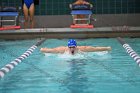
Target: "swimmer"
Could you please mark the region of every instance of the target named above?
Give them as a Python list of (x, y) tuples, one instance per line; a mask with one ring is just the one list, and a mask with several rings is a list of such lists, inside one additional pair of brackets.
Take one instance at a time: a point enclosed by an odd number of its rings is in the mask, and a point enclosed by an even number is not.
[(99, 47), (85, 46), (77, 46), (76, 40), (72, 39), (71, 38), (68, 42), (68, 47), (60, 46), (61, 47), (51, 48), (41, 48), (40, 51), (44, 53), (65, 53), (66, 52), (72, 55), (73, 55), (79, 52), (79, 51), (86, 52), (90, 52), (105, 51), (110, 51), (111, 49), (111, 47)]
[(30, 28), (33, 28), (34, 26), (34, 10), (35, 12), (34, 0), (23, 0), (23, 6), (24, 20), (25, 20), (24, 24), (24, 28), (27, 28), (28, 19), (28, 15), (30, 15)]

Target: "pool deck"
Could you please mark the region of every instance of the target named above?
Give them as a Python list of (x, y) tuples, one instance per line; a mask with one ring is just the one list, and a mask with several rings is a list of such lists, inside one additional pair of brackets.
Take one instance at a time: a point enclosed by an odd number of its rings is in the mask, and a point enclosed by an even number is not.
[(12, 30), (0, 31), (0, 39), (25, 39), (42, 38), (60, 38), (58, 39), (65, 38), (107, 38), (124, 37), (134, 37), (139, 38), (140, 36), (140, 27), (123, 27), (119, 26), (117, 27), (101, 27), (90, 29), (81, 28), (81, 29), (62, 28), (44, 28), (28, 29)]

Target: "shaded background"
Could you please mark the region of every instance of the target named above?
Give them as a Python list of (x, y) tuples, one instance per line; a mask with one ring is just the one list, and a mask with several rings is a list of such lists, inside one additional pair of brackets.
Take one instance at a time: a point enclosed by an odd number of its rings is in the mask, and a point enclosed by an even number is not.
[[(140, 0), (86, 0), (93, 4), (94, 7), (92, 11), (93, 11), (94, 14), (116, 14), (133, 13), (140, 13)], [(66, 15), (70, 14), (69, 4), (74, 2), (76, 0), (35, 0), (36, 8), (35, 14), (38, 15)], [(1, 4), (0, 6), (21, 6), (22, 8), (22, 0), (0, 0), (0, 4)]]

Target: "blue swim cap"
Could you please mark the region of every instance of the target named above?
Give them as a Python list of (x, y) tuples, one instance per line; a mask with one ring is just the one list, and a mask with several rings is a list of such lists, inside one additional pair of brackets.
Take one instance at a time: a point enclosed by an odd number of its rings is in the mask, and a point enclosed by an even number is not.
[(72, 46), (76, 47), (77, 45), (76, 40), (72, 39), (69, 39), (68, 42), (68, 47), (74, 47)]

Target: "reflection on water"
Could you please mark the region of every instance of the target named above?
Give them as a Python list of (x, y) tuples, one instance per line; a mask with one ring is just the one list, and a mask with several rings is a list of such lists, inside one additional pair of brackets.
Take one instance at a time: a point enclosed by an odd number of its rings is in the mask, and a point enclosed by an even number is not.
[(87, 75), (86, 77), (84, 68), (85, 62), (84, 63), (82, 59), (80, 60), (76, 60), (74, 59), (70, 61), (66, 61), (69, 62), (70, 66), (70, 70), (66, 72), (67, 77), (66, 77), (64, 81), (66, 81), (62, 84), (66, 87), (67, 87), (68, 90), (69, 88), (70, 93), (86, 93), (86, 91), (85, 91), (88, 87), (88, 85), (86, 84), (88, 80), (87, 79)]

